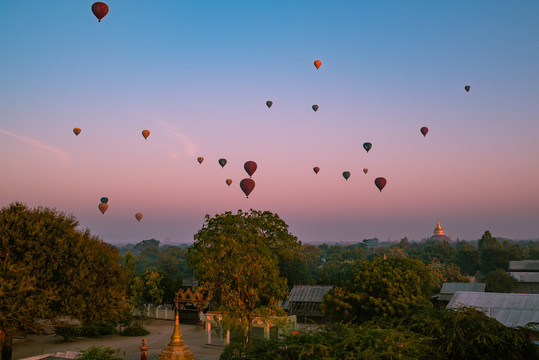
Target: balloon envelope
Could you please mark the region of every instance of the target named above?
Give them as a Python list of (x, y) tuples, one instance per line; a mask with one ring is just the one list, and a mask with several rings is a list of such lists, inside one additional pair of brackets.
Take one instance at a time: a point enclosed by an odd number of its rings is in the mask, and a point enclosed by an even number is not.
[(98, 206), (99, 209), (102, 213), (103, 214), (107, 211), (108, 207), (108, 204), (106, 203), (100, 203)]
[(107, 197), (103, 197), (100, 199), (101, 203), (105, 203), (105, 205), (108, 201), (108, 198)]
[(430, 130), (426, 127), (422, 127), (420, 130), (421, 134), (423, 134), (423, 137), (424, 135), (425, 137), (428, 132)]
[(268, 108), (272, 108), (270, 107), (274, 104), (273, 103), (272, 101), (267, 101), (266, 104)]
[(343, 172), (342, 174), (345, 179), (345, 180), (349, 180), (348, 179), (351, 175), (352, 174), (348, 171)]
[(366, 175), (368, 172), (368, 168), (364, 168), (363, 171)]
[(244, 168), (246, 172), (247, 172), (250, 177), (253, 175), (257, 168), (257, 166), (256, 162), (252, 161), (247, 161), (246, 163), (245, 161)]
[(140, 213), (136, 213), (135, 216), (136, 219), (139, 223), (142, 218), (143, 218), (143, 214), (139, 212)]
[(380, 193), (385, 186), (387, 182), (385, 178), (383, 177), (379, 177), (375, 179), (375, 184), (380, 191)]
[(372, 144), (369, 142), (365, 142), (363, 145), (364, 148), (367, 152), (367, 154), (372, 147)]
[(218, 161), (221, 166), (222, 167), (223, 167), (227, 164), (227, 160), (223, 158), (219, 159)]
[(312, 106), (312, 109), (316, 112), (319, 108), (319, 106), (315, 104), (315, 105)]
[(80, 128), (74, 128), (73, 131), (76, 136), (78, 136), (80, 134), (81, 130)]
[(148, 130), (144, 130), (143, 129), (142, 134), (145, 139), (147, 139), (150, 134), (150, 131)]
[(313, 170), (315, 173), (315, 174), (319, 174), (318, 173), (320, 169), (319, 167), (314, 167)]
[(314, 62), (314, 66), (318, 69), (320, 68), (321, 64), (322, 64), (320, 60), (315, 60)]
[(467, 85), (463, 88), (465, 88), (466, 92), (469, 92), (471, 88), (471, 86), (469, 85)]
[(226, 179), (226, 181), (225, 181), (228, 186), (230, 186), (232, 182), (232, 179)]
[(98, 18), (98, 22), (100, 22), (102, 18), (106, 16), (109, 10), (109, 9), (108, 5), (102, 2), (95, 2), (92, 6), (92, 11), (94, 15)]
[(200, 165), (204, 160), (204, 158), (202, 157), (197, 157), (197, 161), (199, 162)]
[(255, 181), (250, 178), (246, 178), (240, 181), (240, 187), (245, 194), (247, 198), (254, 188), (255, 186)]

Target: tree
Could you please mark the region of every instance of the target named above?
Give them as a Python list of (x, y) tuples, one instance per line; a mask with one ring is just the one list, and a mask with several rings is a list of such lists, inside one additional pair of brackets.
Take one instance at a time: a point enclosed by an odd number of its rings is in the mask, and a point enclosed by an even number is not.
[(485, 291), (489, 292), (502, 293), (509, 293), (513, 291), (515, 287), (516, 279), (504, 270), (502, 269), (497, 269), (490, 272), (485, 276), (484, 280), (486, 284)]
[(476, 271), (480, 269), (480, 255), (479, 251), (475, 247), (470, 244), (466, 243), (466, 245), (463, 245), (458, 248), (455, 261), (456, 265), (461, 269), (463, 274), (468, 275), (474, 275)]
[(419, 260), (397, 257), (391, 257), (386, 259), (379, 258), (369, 262), (364, 261), (353, 282), (344, 284), (340, 287), (335, 287), (327, 293), (322, 304), (322, 310), (330, 320), (341, 321), (365, 322), (374, 319), (385, 319), (405, 316), (414, 308), (431, 306), (429, 299), (433, 288), (433, 279), (430, 270)]
[(40, 326), (35, 319), (44, 318), (54, 320), (61, 315), (69, 315), (80, 320), (81, 324), (89, 325), (98, 321), (116, 321), (127, 306), (124, 283), (117, 250), (90, 234), (88, 230), (82, 231), (77, 229), (78, 223), (75, 218), (49, 208), (40, 208), (31, 209), (20, 203), (14, 203), (0, 210), (0, 330), (5, 336), (2, 352), (2, 360), (11, 360), (12, 339), (15, 334), (39, 330)]
[(498, 268), (502, 269), (507, 270), (509, 265), (510, 259), (510, 253), (504, 249), (500, 247), (495, 246), (493, 247), (485, 247), (481, 253), (481, 271), (484, 275)]
[(479, 251), (482, 252), (485, 248), (490, 247), (501, 247), (501, 245), (495, 237), (494, 238), (490, 232), (491, 231), (486, 230), (479, 241), (478, 244)]
[(245, 212), (239, 211), (235, 214), (228, 212), (211, 217), (206, 214), (204, 226), (194, 235), (195, 241), (188, 253), (188, 262), (194, 270), (202, 290), (206, 292), (208, 300), (215, 304), (223, 316), (225, 322), (242, 333), (245, 343), (253, 319), (258, 316), (264, 318), (273, 314), (281, 314), (282, 310), (278, 304), (279, 300), (285, 298), (288, 292), (287, 279), (281, 271), (283, 264), (294, 259), (297, 253), (301, 253), (301, 244), (296, 237), (288, 232), (288, 225), (275, 214), (267, 211), (263, 212), (252, 210)]

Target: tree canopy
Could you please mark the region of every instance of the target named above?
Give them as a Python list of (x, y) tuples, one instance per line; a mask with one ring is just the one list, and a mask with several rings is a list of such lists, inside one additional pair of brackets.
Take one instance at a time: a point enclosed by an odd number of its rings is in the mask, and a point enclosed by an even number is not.
[(5, 335), (5, 343), (2, 351), (3, 359), (10, 359), (13, 335), (40, 329), (36, 319), (42, 318), (53, 319), (61, 315), (69, 315), (78, 319), (83, 327), (118, 320), (127, 306), (124, 280), (117, 250), (86, 231), (77, 230), (78, 223), (75, 218), (52, 209), (39, 207), (31, 209), (21, 203), (14, 203), (0, 210), (0, 329)]

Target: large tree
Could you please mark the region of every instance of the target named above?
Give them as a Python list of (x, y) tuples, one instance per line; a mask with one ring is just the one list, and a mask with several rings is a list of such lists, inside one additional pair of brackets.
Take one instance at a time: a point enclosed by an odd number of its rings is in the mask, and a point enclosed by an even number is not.
[(195, 241), (188, 254), (188, 260), (209, 300), (215, 304), (228, 324), (242, 332), (245, 341), (252, 322), (255, 317), (283, 313), (277, 303), (286, 297), (288, 291), (286, 270), (291, 268), (286, 264), (301, 254), (301, 244), (288, 230), (288, 226), (277, 214), (252, 210), (245, 212), (239, 211), (235, 214), (228, 212), (211, 217), (207, 214), (203, 226), (194, 237)]
[(386, 259), (380, 258), (370, 261), (364, 261), (352, 282), (347, 282), (330, 290), (326, 295), (322, 304), (322, 310), (330, 320), (361, 322), (368, 321), (376, 318), (385, 319), (406, 316), (413, 308), (430, 307), (429, 299), (433, 288), (433, 277), (428, 267), (418, 260), (399, 257), (391, 257)]
[(0, 211), (0, 331), (4, 333), (5, 339), (2, 350), (2, 360), (11, 360), (12, 339), (15, 334), (39, 330), (40, 326), (35, 320), (42, 318), (55, 320), (58, 316), (69, 315), (79, 320), (83, 326), (101, 325), (105, 322), (118, 320), (126, 306), (125, 288), (117, 250), (93, 236), (87, 230), (81, 231), (75, 218), (52, 209), (39, 207), (31, 209), (21, 203), (14, 203)]

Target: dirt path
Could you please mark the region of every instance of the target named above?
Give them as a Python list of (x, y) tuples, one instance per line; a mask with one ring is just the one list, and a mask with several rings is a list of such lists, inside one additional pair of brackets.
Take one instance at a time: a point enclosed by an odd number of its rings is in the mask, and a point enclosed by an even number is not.
[[(123, 358), (127, 360), (140, 360), (140, 354), (139, 346), (143, 337), (126, 337), (115, 335), (104, 336), (99, 338), (80, 338), (73, 342), (59, 342), (61, 338), (51, 335), (28, 335), (29, 341), (19, 342), (14, 345), (13, 352), (13, 359), (19, 359), (49, 353), (72, 351), (80, 351), (92, 346), (97, 346), (110, 347), (116, 349), (120, 349), (120, 353)], [(223, 348), (205, 345), (206, 335), (204, 330), (201, 326), (191, 325), (180, 325), (180, 330), (183, 336), (183, 340), (194, 354), (195, 360), (218, 360)], [(145, 328), (150, 331), (149, 335), (144, 336), (149, 347), (148, 354), (148, 360), (156, 360), (158, 357), (158, 353), (162, 351), (169, 342), (173, 331), (173, 321), (165, 320), (152, 320)], [(213, 333), (212, 337), (217, 335)]]

